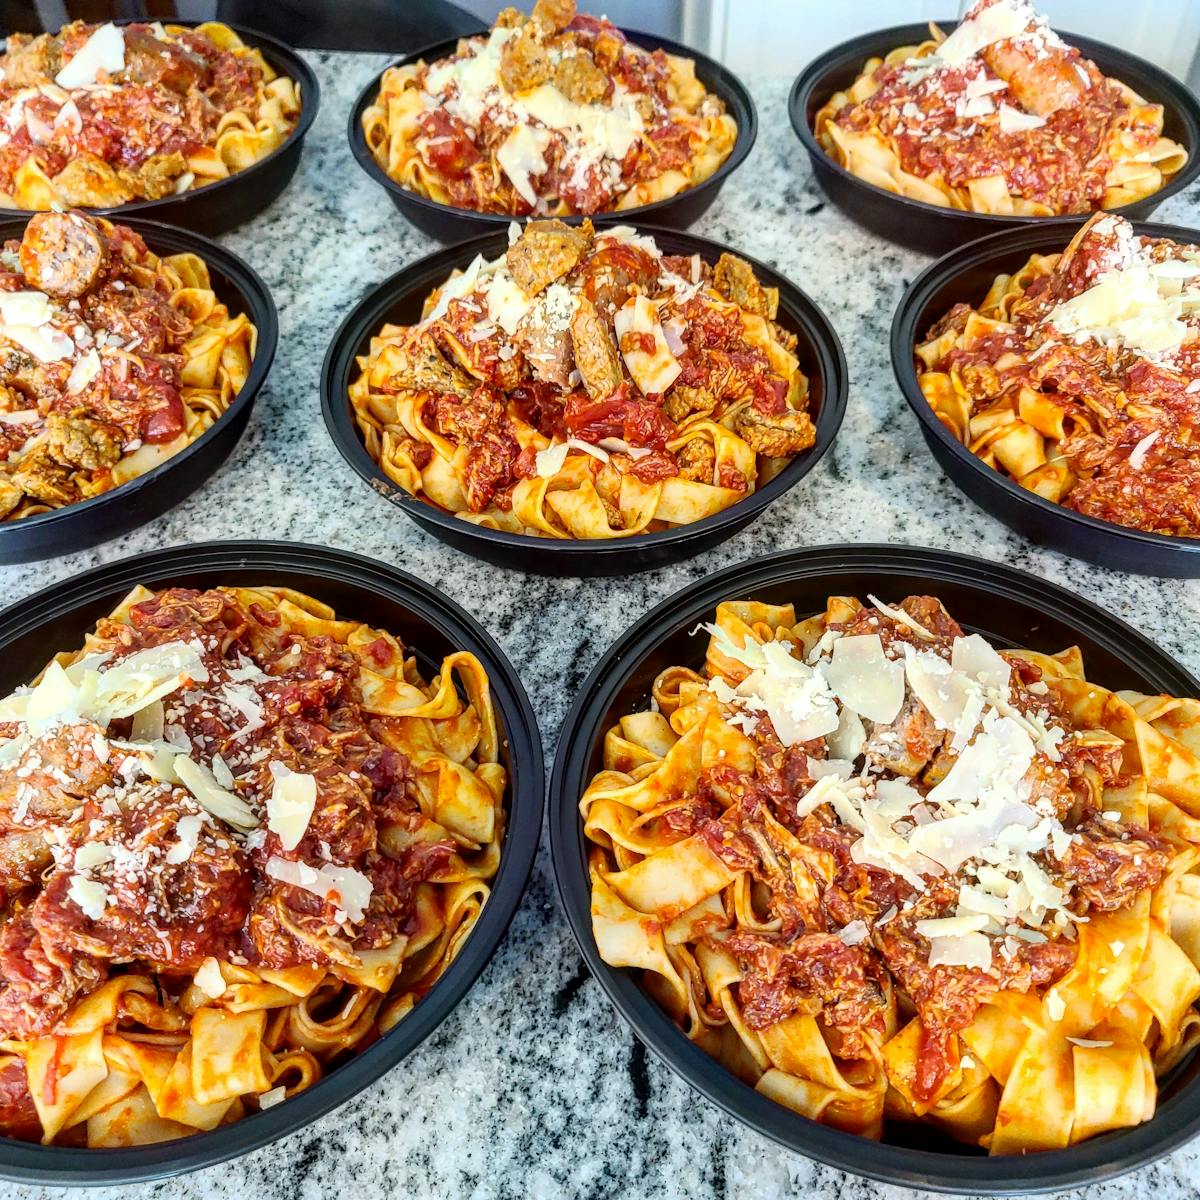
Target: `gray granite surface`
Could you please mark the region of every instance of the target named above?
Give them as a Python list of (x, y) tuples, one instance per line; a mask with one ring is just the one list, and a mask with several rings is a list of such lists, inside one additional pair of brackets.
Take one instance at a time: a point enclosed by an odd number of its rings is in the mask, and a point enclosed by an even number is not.
[[(758, 145), (695, 230), (772, 263), (809, 293), (830, 317), (844, 343), (851, 379), (848, 414), (836, 444), (817, 469), (750, 527), (698, 560), (653, 573), (609, 580), (556, 580), (488, 568), (432, 539), (369, 490), (335, 452), (319, 415), (318, 375), (325, 348), (344, 313), (371, 285), (435, 247), (403, 220), (349, 157), (344, 131), (351, 100), (383, 62), (375, 55), (313, 54), (325, 95), (297, 176), (280, 200), (223, 241), (263, 273), (279, 307), (282, 341), (241, 446), (208, 484), (172, 512), (123, 538), (69, 558), (0, 570), (0, 598), (5, 604), (94, 565), (190, 541), (257, 536), (327, 544), (377, 556), (430, 580), (476, 615), (508, 652), (529, 690), (550, 758), (569, 699), (603, 649), (631, 620), (681, 587), (727, 565), (774, 549), (832, 542), (896, 542), (966, 551), (1028, 570), (1096, 599), (1200, 672), (1200, 587), (1196, 583), (1121, 576), (1033, 547), (967, 502), (933, 462), (892, 376), (886, 345), (890, 318), (903, 287), (927, 260), (865, 233), (825, 202), (786, 121), (787, 80), (749, 78), (762, 122)], [(475, 1200), (626, 1197), (762, 1200), (785, 1196), (896, 1198), (902, 1194), (796, 1157), (731, 1122), (644, 1052), (585, 971), (556, 898), (545, 844), (511, 933), (470, 995), (415, 1054), (354, 1101), (288, 1140), (227, 1165), (165, 1183), (102, 1193), (207, 1200), (228, 1197), (456, 1196)], [(1106, 1198), (1195, 1195), (1200, 1149), (1191, 1148), (1093, 1193)], [(1160, 219), (1196, 225), (1200, 188), (1163, 205)], [(0, 1184), (0, 1200), (31, 1200), (60, 1192)]]

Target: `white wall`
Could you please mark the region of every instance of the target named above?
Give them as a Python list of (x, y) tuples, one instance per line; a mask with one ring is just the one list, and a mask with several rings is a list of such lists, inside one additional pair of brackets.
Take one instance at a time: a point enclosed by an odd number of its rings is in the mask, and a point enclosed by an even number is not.
[[(739, 73), (755, 71), (787, 75), (797, 73), (800, 67), (824, 50), (856, 34), (888, 26), (957, 16), (958, 0), (683, 0), (685, 38)], [(1054, 26), (1062, 30), (1087, 35), (1121, 47), (1159, 64), (1186, 81), (1200, 42), (1200, 0), (1034, 0)]]

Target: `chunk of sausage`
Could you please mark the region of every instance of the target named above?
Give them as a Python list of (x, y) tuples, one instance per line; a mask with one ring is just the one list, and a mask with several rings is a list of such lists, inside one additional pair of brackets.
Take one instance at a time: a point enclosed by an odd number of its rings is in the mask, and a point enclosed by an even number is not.
[(1006, 83), (1022, 108), (1039, 116), (1046, 117), (1061, 109), (1078, 106), (1093, 85), (1082, 59), (1072, 57), (1067, 50), (1054, 50), (1040, 55), (1029, 45), (1007, 39), (982, 48), (980, 56), (992, 72)]
[(596, 401), (609, 396), (621, 384), (620, 357), (618, 347), (611, 331), (592, 303), (580, 295), (570, 328), (576, 365), (589, 396)]
[(107, 245), (101, 230), (94, 222), (78, 214), (51, 212), (36, 213), (28, 222), (19, 250), (19, 262), (26, 279), (35, 287), (53, 296), (65, 298), (79, 297), (93, 285), (107, 261)]
[(597, 66), (593, 57), (588, 51), (581, 48), (574, 53), (563, 57), (555, 67), (552, 81), (555, 87), (573, 102), (586, 105), (595, 103), (607, 97), (611, 86), (609, 77)]
[(120, 429), (107, 423), (84, 417), (67, 416), (61, 413), (51, 413), (47, 421), (47, 426), (50, 452), (59, 462), (92, 471), (113, 465), (120, 459), (124, 437)]
[(726, 299), (753, 313), (772, 319), (777, 314), (779, 294), (777, 289), (767, 289), (758, 280), (749, 264), (737, 256), (726, 252), (721, 254), (714, 271), (713, 283), (717, 291)]
[(590, 246), (592, 238), (590, 223), (581, 228), (574, 228), (558, 220), (539, 220), (528, 223), (519, 238), (508, 250), (506, 260), (513, 278), (528, 295), (536, 296), (547, 287), (573, 270)]
[(576, 5), (575, 0), (536, 0), (532, 12), (532, 19), (553, 31), (558, 31), (566, 28), (576, 16)]
[(786, 457), (797, 453), (812, 446), (815, 441), (815, 430), (811, 420), (806, 413), (790, 410), (777, 414), (761, 412), (752, 405), (741, 411), (735, 421), (735, 431), (754, 450), (769, 457)]

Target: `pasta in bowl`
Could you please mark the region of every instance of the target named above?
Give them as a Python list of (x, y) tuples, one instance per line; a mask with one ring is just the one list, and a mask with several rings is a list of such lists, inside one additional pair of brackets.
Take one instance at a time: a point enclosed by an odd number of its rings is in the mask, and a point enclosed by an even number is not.
[(657, 219), (686, 225), (709, 206), (722, 180), (748, 153), (757, 130), (753, 104), (744, 86), (717, 63), (667, 40), (637, 33), (630, 39), (605, 19), (575, 13), (574, 0), (539, 0), (528, 17), (509, 7), (487, 35), (433, 46), (389, 68), (365, 90), (351, 116), (350, 140), (355, 156), (409, 218), (441, 239), (514, 216), (557, 216), (569, 219), (601, 213), (655, 211)]
[(643, 235), (628, 227), (572, 227), (550, 219), (433, 255), (384, 283), (347, 317), (327, 356), (322, 387), (326, 421), (342, 453), (369, 482), (422, 525), (465, 549), (509, 563), (515, 551), (530, 569), (600, 572), (644, 568), (726, 537), (809, 470), (832, 440), (845, 407), (845, 369), (835, 333), (817, 309), (785, 277), (711, 242), (660, 229)]
[[(1046, 1189), (1127, 1170), (1187, 1138), (1200, 1124), (1194, 1046), (1200, 978), (1190, 937), (1193, 785), (1188, 774), (1191, 702), (1156, 694), (1156, 684), (1192, 696), (1196, 682), (1118, 621), (1045, 582), (967, 557), (905, 548), (833, 546), (757, 559), (687, 588), (631, 627), (604, 657), (566, 720), (552, 786), (563, 815), (550, 826), (563, 901), (590, 967), (637, 1034), (716, 1104), (797, 1152), (883, 1181), (979, 1192)], [(1122, 846), (1104, 868), (1081, 865), (1110, 838)], [(870, 705), (889, 674), (889, 702), (865, 719), (853, 706)], [(1107, 959), (1134, 946), (1119, 975)], [(1014, 744), (993, 760), (993, 736)], [(1058, 816), (1043, 801), (1052, 778)]]
[(1163, 134), (1163, 107), (1146, 101), (1121, 81), (1107, 78), (1089, 60), (1055, 34), (1027, 0), (978, 0), (948, 38), (934, 27), (931, 41), (892, 50), (883, 60), (871, 59), (848, 91), (835, 93), (815, 116), (816, 139), (837, 162), (872, 185), (929, 204), (997, 215), (1062, 215), (1131, 204), (1160, 189), (1187, 162), (1187, 150)]
[(299, 82), (277, 72), (258, 48), (246, 45), (235, 30), (216, 21), (190, 26), (156, 23), (89, 24), (77, 20), (53, 34), (11, 34), (1, 57), (0, 116), (6, 129), (0, 148), (0, 206), (34, 210), (62, 207), (109, 209), (180, 195), (225, 179), (256, 164), (282, 146), (297, 125), (302, 107)]
[[(149, 556), (147, 571), (186, 557), (201, 586), (137, 587), (89, 633), (81, 650), (59, 653), (40, 677), (3, 700), (4, 910), (0, 944), (6, 968), (0, 994), (0, 1123), (6, 1136), (53, 1146), (24, 1157), (5, 1142), (0, 1161), (56, 1169), (66, 1148), (135, 1147), (124, 1162), (146, 1168), (151, 1143), (186, 1137), (203, 1147), (177, 1149), (175, 1169), (217, 1159), (278, 1134), (259, 1127), (244, 1140), (230, 1126), (253, 1114), (304, 1106), (342, 1075), (358, 1078), (325, 1109), (373, 1077), (429, 1030), (426, 996), (442, 1016), (447, 978), (460, 995), (494, 944), (470, 952), (466, 979), (458, 963), (481, 920), (497, 936), (487, 905), (499, 874), (510, 812), (527, 840), (530, 815), (513, 797), (538, 768), (536, 747), (511, 781), (509, 737), (516, 736), (510, 678), (494, 680), (473, 650), (452, 650), (426, 674), (424, 650), (290, 587), (218, 582), (212, 546)], [(309, 576), (377, 610), (396, 603), (397, 577), (349, 556), (278, 553), (249, 543), (238, 547), (236, 575), (273, 563), (278, 577)], [(403, 628), (423, 629), (432, 649), (457, 619), (438, 612), (436, 594), (411, 581)], [(502, 929), (518, 899), (524, 877), (500, 891)], [(420, 1032), (399, 1032), (415, 1010)], [(528, 870), (532, 842), (515, 852)]]

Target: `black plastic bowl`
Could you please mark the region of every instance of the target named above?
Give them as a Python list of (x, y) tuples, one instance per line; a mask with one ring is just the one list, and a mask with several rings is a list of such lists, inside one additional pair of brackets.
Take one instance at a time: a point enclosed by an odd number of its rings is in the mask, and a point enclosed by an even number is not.
[[(892, 242), (934, 255), (996, 230), (1037, 224), (1060, 218), (985, 214), (954, 210), (892, 194), (862, 180), (833, 160), (817, 141), (813, 127), (815, 115), (832, 94), (850, 86), (869, 57), (882, 57), (899, 46), (919, 44), (929, 38), (928, 24), (916, 23), (869, 33), (836, 46), (814, 60), (797, 78), (789, 94), (788, 109), (792, 126), (809, 155), (815, 177), (830, 200), (856, 222)], [(1166, 71), (1126, 51), (1080, 36), (1061, 32), (1063, 38), (1096, 64), (1104, 75), (1126, 83), (1147, 100), (1163, 104), (1165, 113), (1164, 134), (1185, 146), (1190, 158), (1164, 188), (1135, 202), (1110, 210), (1132, 219), (1146, 219), (1163, 201), (1187, 188), (1200, 173), (1200, 99)], [(935, 22), (948, 34), (959, 22), (953, 19)]]
[[(709, 92), (720, 97), (739, 126), (735, 143), (728, 157), (707, 180), (670, 198), (622, 211), (608, 211), (591, 214), (593, 222), (641, 224), (648, 222), (684, 229), (698, 219), (713, 203), (727, 178), (749, 154), (757, 136), (757, 113), (749, 91), (736, 76), (714, 60), (690, 48), (652, 33), (628, 32), (629, 41), (649, 51), (661, 49), (670, 54), (693, 59), (697, 77)], [(364, 88), (351, 111), (347, 130), (352, 153), (363, 170), (387, 191), (394, 205), (411, 223), (440, 242), (448, 243), (477, 235), (489, 229), (506, 228), (513, 219), (511, 215), (481, 212), (432, 201), (397, 183), (377, 164), (365, 140), (361, 116), (379, 95), (382, 72)], [(392, 63), (388, 69), (424, 61), (431, 63), (454, 54), (460, 39), (448, 39), (423, 48)], [(559, 219), (576, 225), (584, 216), (567, 216)]]
[(1200, 1132), (1200, 1057), (1192, 1056), (1161, 1082), (1157, 1115), (1146, 1125), (1103, 1135), (1067, 1150), (991, 1158), (949, 1138), (928, 1124), (890, 1123), (881, 1143), (816, 1123), (758, 1093), (689, 1040), (629, 970), (610, 967), (601, 959), (592, 933), (585, 837), (577, 804), (592, 775), (601, 768), (604, 736), (618, 718), (648, 704), (652, 680), (668, 664), (701, 666), (706, 642), (690, 632), (724, 600), (748, 598), (795, 605), (799, 617), (823, 611), (828, 595), (873, 595), (894, 603), (913, 593), (937, 595), (964, 627), (1005, 645), (1053, 652), (1074, 644), (1082, 649), (1089, 677), (1107, 686), (1195, 696), (1200, 683), (1155, 645), (1109, 613), (1062, 588), (1015, 569), (958, 554), (892, 545), (833, 545), (754, 558), (683, 589), (637, 621), (610, 647), (579, 691), (562, 729), (551, 785), (550, 835), (554, 870), (562, 902), (585, 961), (635, 1035), (683, 1079), (733, 1117), (790, 1150), (842, 1170), (904, 1187), (990, 1195), (1020, 1194), (1097, 1183), (1154, 1160)]
[[(980, 507), (1031, 541), (1109, 568), (1140, 574), (1188, 578), (1200, 577), (1200, 540), (1145, 532), (1082, 514), (1035, 494), (972, 454), (940, 421), (918, 386), (913, 350), (934, 323), (958, 301), (980, 304), (998, 274), (1015, 272), (1032, 254), (1063, 251), (1080, 225), (1081, 217), (988, 236), (946, 255), (925, 269), (906, 290), (894, 315), (891, 333), (891, 353), (894, 372), (932, 453), (949, 477)], [(1200, 232), (1173, 225), (1134, 223), (1137, 234), (1200, 244)]]
[(134, 585), (207, 587), (221, 584), (292, 586), (333, 606), (339, 615), (361, 619), (394, 632), (416, 654), (426, 675), (435, 671), (443, 656), (457, 649), (474, 652), (488, 673), (501, 734), (502, 760), (509, 774), (508, 820), (500, 866), (476, 926), (455, 961), (407, 1017), (372, 1045), (305, 1091), (275, 1107), (214, 1130), (155, 1145), (110, 1149), (44, 1147), (0, 1137), (0, 1178), (49, 1186), (113, 1185), (152, 1180), (214, 1166), (299, 1130), (368, 1087), (420, 1045), (459, 1003), (501, 943), (520, 902), (532, 866), (540, 832), (544, 792), (542, 748), (536, 720), (520, 680), (498, 645), (470, 615), (437, 589), (407, 573), (359, 555), (320, 546), (264, 541), (225, 541), (184, 546), (118, 561), (48, 588), (0, 612), (0, 695), (34, 677), (56, 650), (77, 648), (97, 618), (107, 614)]
[[(30, 561), (63, 555), (110, 540), (159, 516), (199, 488), (232, 453), (249, 420), (252, 406), (272, 363), (278, 338), (278, 316), (267, 285), (249, 265), (226, 249), (194, 233), (147, 220), (131, 219), (114, 214), (113, 219), (140, 233), (151, 250), (161, 256), (191, 251), (206, 261), (214, 291), (233, 314), (245, 313), (257, 329), (257, 345), (247, 380), (224, 414), (194, 442), (149, 472), (99, 496), (38, 515), (0, 523), (0, 564)], [(0, 241), (21, 237), (32, 212), (0, 220)]]
[[(229, 25), (247, 45), (259, 49), (268, 63), (280, 74), (289, 76), (300, 84), (301, 111), (295, 126), (280, 146), (253, 165), (221, 180), (181, 194), (150, 200), (135, 201), (112, 208), (98, 208), (86, 210), (120, 221), (131, 215), (161, 220), (209, 235), (221, 234), (249, 220), (277, 198), (296, 172), (300, 159), (303, 141), (316, 116), (320, 101), (320, 89), (315, 73), (295, 51), (276, 38), (238, 25)], [(168, 17), (166, 24), (194, 27), (204, 22)], [(145, 18), (125, 18), (112, 21), (118, 25), (144, 22)], [(0, 209), (0, 215), (25, 210)]]
[[(435, 253), (408, 266), (369, 292), (344, 320), (326, 354), (321, 377), (322, 408), (329, 433), (344, 458), (367, 483), (428, 532), (460, 550), (493, 563), (528, 572), (567, 576), (617, 575), (652, 569), (691, 557), (731, 537), (810, 471), (832, 444), (845, 413), (848, 384), (846, 364), (838, 337), (826, 317), (802, 291), (769, 266), (742, 255), (765, 285), (780, 288), (779, 323), (797, 334), (800, 368), (809, 379), (811, 412), (816, 429), (816, 444), (795, 457), (773, 480), (744, 500), (715, 515), (675, 529), (610, 540), (562, 540), (482, 528), (415, 497), (391, 481), (365, 450), (348, 395), (348, 386), (357, 372), (356, 357), (366, 354), (370, 340), (385, 322), (417, 323), (425, 297), (457, 267), (466, 267), (478, 253), (493, 259), (508, 249), (507, 233), (493, 233)], [(713, 263), (727, 247), (689, 234), (641, 226), (667, 254), (699, 255)]]

